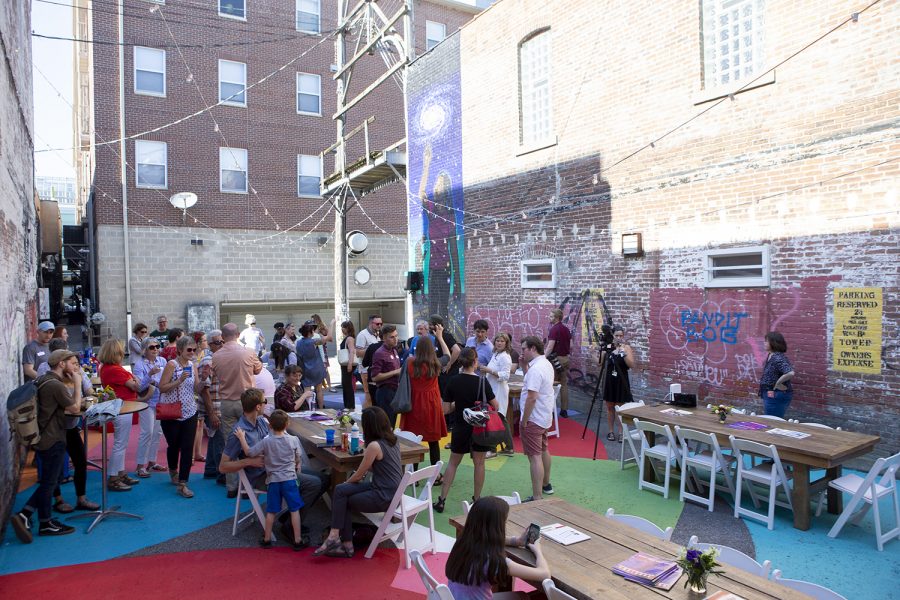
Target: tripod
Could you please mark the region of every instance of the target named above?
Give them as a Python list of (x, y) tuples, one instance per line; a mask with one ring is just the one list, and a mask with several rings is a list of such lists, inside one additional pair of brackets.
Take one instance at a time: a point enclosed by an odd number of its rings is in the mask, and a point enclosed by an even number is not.
[[(584, 428), (581, 439), (585, 438), (586, 433), (594, 407), (600, 393), (600, 387), (604, 379), (606, 368), (605, 351), (602, 351), (601, 358), (600, 369), (592, 400), (585, 422)], [(602, 403), (598, 407), (597, 422), (594, 448), (593, 453), (593, 460), (596, 460), (596, 456), (599, 440), (600, 430), (602, 422)]]

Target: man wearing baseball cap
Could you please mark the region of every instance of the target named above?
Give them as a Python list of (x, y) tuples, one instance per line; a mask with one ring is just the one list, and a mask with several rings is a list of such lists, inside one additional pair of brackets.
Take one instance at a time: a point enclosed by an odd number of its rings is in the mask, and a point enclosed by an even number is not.
[(48, 344), (53, 335), (56, 326), (50, 321), (43, 321), (38, 325), (36, 338), (27, 344), (24, 348), (22, 353), (23, 373), (25, 382), (38, 379), (37, 370), (41, 364), (46, 363), (50, 354), (49, 348)]
[[(51, 503), (54, 490), (58, 483), (65, 458), (66, 442), (66, 415), (79, 414), (82, 408), (82, 371), (76, 354), (68, 350), (54, 350), (46, 360), (51, 370), (35, 380), (37, 391), (39, 441), (34, 448), (42, 466), (38, 487), (19, 512), (12, 516), (12, 526), (18, 538), (24, 543), (32, 543), (31, 519), (36, 510), (40, 522), (38, 534), (42, 536), (58, 536), (74, 532), (74, 528), (52, 518)], [(65, 383), (70, 383), (74, 388), (71, 394)]]

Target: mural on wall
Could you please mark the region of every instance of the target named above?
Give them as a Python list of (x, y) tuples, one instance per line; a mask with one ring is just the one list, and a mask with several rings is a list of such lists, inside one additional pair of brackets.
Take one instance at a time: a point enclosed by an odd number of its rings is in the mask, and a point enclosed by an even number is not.
[(839, 371), (872, 374), (881, 374), (881, 362), (883, 297), (881, 288), (835, 288), (834, 296), (833, 369)]
[(459, 73), (457, 71), (447, 82), (426, 86), (419, 95), (410, 101), (408, 150), (410, 240), (422, 240), (413, 244), (413, 263), (421, 266), (424, 277), (423, 295), (415, 300), (414, 309), (416, 320), (435, 314), (442, 315), (456, 338), (463, 338), (462, 326), (465, 322), (465, 287), (462, 170), (461, 158), (462, 150)]

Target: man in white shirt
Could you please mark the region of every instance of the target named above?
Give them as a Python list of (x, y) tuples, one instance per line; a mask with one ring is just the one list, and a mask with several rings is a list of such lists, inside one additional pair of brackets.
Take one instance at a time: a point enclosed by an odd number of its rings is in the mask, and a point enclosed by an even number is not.
[(368, 368), (362, 366), (362, 360), (365, 356), (367, 347), (380, 341), (380, 332), (383, 325), (383, 320), (380, 314), (369, 315), (369, 323), (368, 328), (361, 331), (357, 336), (355, 342), (355, 347), (359, 365), (358, 369), (360, 376), (365, 396), (364, 407), (373, 406), (373, 398), (369, 387), (368, 374)]
[(548, 450), (547, 431), (551, 427), (555, 408), (554, 381), (554, 369), (544, 355), (543, 341), (534, 336), (527, 336), (521, 339), (521, 355), (525, 364), (525, 374), (523, 388), (519, 401), (521, 418), (520, 429), (524, 453), (529, 458), (533, 495), (528, 500), (542, 499), (542, 494), (553, 494), (554, 490), (550, 482), (551, 457)]

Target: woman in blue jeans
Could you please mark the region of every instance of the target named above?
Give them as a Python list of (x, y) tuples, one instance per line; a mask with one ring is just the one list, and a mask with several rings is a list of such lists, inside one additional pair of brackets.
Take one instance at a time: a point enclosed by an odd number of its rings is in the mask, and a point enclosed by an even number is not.
[(787, 347), (785, 339), (781, 333), (773, 331), (766, 334), (765, 339), (765, 348), (768, 353), (760, 382), (759, 393), (764, 405), (764, 414), (784, 418), (787, 409), (792, 399), (793, 392), (791, 382), (795, 374), (792, 366), (785, 354)]

